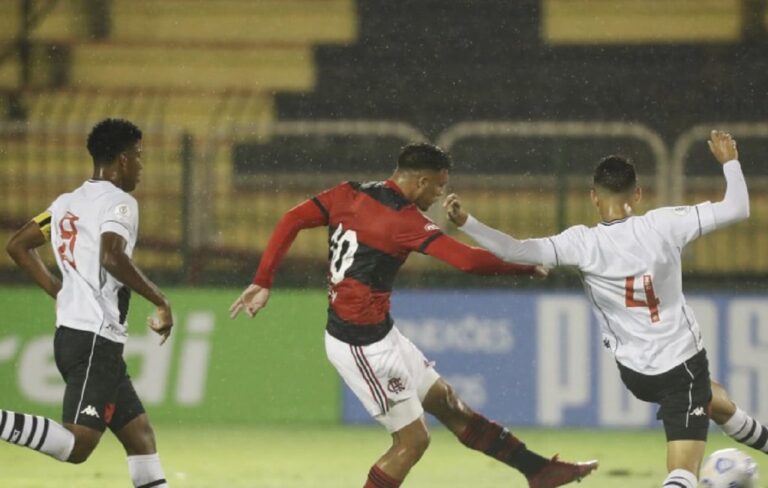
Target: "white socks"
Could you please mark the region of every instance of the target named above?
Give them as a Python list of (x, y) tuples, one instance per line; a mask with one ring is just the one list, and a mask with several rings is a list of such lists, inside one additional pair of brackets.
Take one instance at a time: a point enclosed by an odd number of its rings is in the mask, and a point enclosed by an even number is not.
[(75, 439), (72, 433), (56, 422), (45, 417), (16, 413), (5, 410), (0, 410), (0, 439), (10, 443), (36, 450), (62, 461), (67, 461), (74, 446)]
[(759, 422), (749, 416), (738, 407), (735, 413), (725, 424), (720, 426), (725, 433), (736, 441), (761, 451), (768, 453), (768, 429)]
[(675, 469), (669, 473), (663, 484), (663, 488), (697, 488), (698, 484), (697, 476), (690, 472), (682, 469)]
[(129, 473), (135, 488), (168, 488), (158, 454), (156, 453), (149, 455), (142, 455), (128, 456), (127, 460), (128, 462)]

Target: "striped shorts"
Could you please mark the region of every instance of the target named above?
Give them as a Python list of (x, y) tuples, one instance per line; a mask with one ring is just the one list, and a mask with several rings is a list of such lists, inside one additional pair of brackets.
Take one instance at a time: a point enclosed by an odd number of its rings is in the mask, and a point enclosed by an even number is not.
[[(396, 431), (420, 417), (424, 413), (421, 404), (429, 389), (439, 377), (433, 365), (413, 343), (402, 335), (397, 328), (393, 328), (382, 340), (369, 345), (357, 346), (345, 343), (325, 333), (325, 343), (327, 356), (347, 385), (361, 402), (370, 415), (383, 424), (391, 432)], [(408, 408), (397, 408), (408, 403)]]

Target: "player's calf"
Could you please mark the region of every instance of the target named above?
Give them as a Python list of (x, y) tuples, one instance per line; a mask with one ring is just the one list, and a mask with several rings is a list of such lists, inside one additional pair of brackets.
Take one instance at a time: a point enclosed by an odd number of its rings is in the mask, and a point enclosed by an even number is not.
[(68, 430), (53, 420), (44, 417), (18, 413), (0, 409), (0, 439), (9, 443), (36, 450), (61, 461), (68, 461), (75, 445), (75, 436)]

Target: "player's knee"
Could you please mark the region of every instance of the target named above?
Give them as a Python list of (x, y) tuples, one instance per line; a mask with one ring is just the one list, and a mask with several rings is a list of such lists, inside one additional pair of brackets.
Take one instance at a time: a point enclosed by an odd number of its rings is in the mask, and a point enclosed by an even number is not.
[(408, 457), (413, 459), (414, 463), (420, 459), (429, 447), (431, 440), (429, 432), (426, 429), (411, 436), (403, 446), (408, 452)]
[(95, 439), (91, 436), (75, 435), (75, 442), (71, 453), (67, 461), (68, 463), (75, 464), (81, 464), (87, 460), (98, 444), (99, 439)]

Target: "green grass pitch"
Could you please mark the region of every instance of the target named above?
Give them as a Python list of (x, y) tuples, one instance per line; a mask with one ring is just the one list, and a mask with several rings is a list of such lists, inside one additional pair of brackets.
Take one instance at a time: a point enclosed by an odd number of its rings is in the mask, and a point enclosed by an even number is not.
[[(374, 427), (278, 427), (222, 426), (197, 428), (172, 425), (156, 425), (156, 430), (161, 457), (170, 486), (194, 488), (222, 487), (279, 488), (361, 488), (370, 466), (389, 445), (389, 437), (383, 429)], [(558, 452), (568, 460), (600, 459), (600, 470), (577, 486), (585, 488), (657, 488), (664, 477), (664, 441), (662, 431), (613, 431), (546, 429), (521, 429), (514, 432), (533, 449), (547, 456)], [(130, 487), (124, 455), (117, 441), (107, 432), (98, 449), (85, 464), (76, 466), (63, 464), (32, 451), (0, 443), (0, 486), (17, 488), (108, 487)], [(413, 469), (404, 487), (415, 488), (461, 487), (468, 488), (527, 487), (524, 479), (514, 471), (462, 446), (444, 429), (433, 429), (431, 445), (421, 462)], [(736, 445), (718, 431), (712, 429), (707, 452)], [(768, 456), (746, 449), (759, 464), (762, 472), (768, 477)]]

